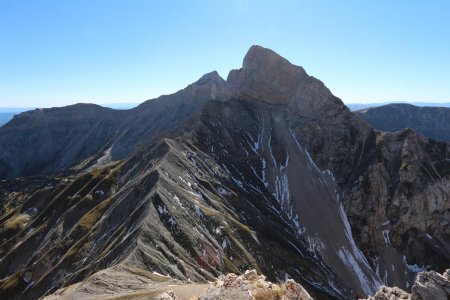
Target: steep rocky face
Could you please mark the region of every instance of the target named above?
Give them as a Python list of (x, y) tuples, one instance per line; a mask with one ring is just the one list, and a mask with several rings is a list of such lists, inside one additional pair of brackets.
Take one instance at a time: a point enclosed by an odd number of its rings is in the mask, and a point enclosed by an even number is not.
[[(168, 274), (181, 280), (206, 281), (226, 272), (240, 272), (253, 268), (265, 274), (272, 282), (294, 277), (314, 298), (352, 299), (373, 294), (382, 283), (408, 289), (419, 269), (426, 268), (441, 270), (449, 264), (448, 208), (450, 167), (448, 144), (419, 137), (412, 131), (391, 134), (377, 132), (355, 115), (319, 81), (270, 50), (254, 45), (245, 57), (242, 69), (231, 71), (226, 82), (215, 73), (210, 73), (178, 93), (147, 102), (116, 117), (111, 133), (98, 136), (105, 141), (103, 147), (91, 147), (71, 160), (40, 173), (52, 174), (70, 166), (60, 177), (10, 180), (2, 182), (3, 208), (0, 218), (1, 291), (10, 298), (36, 298), (85, 279), (95, 272), (115, 266)], [(34, 135), (30, 119), (24, 119), (29, 128), (24, 133)], [(30, 188), (22, 190), (22, 181), (35, 182)], [(20, 165), (24, 169), (33, 164), (25, 158)], [(39, 184), (41, 180), (48, 181), (46, 188)], [(5, 142), (3, 148), (8, 152), (11, 146)], [(2, 162), (11, 169), (5, 157)], [(36, 150), (45, 146), (40, 142)]]
[[(450, 208), (450, 189), (448, 155), (448, 144), (434, 142), (416, 135), (411, 129), (396, 133), (377, 133), (378, 162), (371, 165), (368, 169), (354, 184), (345, 203), (350, 221), (355, 229), (354, 233), (363, 251), (371, 257), (378, 273), (383, 279), (385, 284), (394, 285), (407, 289), (412, 275), (402, 276), (402, 272), (391, 272), (391, 270), (402, 270), (416, 272), (430, 268), (442, 271), (449, 263), (449, 221), (447, 215)], [(441, 158), (436, 161), (436, 156)]]
[(275, 105), (289, 108), (295, 117), (290, 120), (292, 129), (301, 144), (314, 154), (314, 160), (322, 170), (332, 170), (339, 184), (345, 184), (358, 177), (375, 155), (374, 146), (374, 130), (349, 111), (340, 99), (334, 96), (322, 82), (306, 73), (303, 68), (294, 65), (271, 50), (258, 46), (252, 46), (244, 59), (242, 69), (231, 71), (227, 80), (236, 97), (243, 99), (269, 103)]
[[(211, 103), (202, 110), (203, 114), (199, 118), (202, 125), (191, 123), (200, 128), (193, 132), (201, 133), (193, 137), (195, 141), (199, 141), (203, 151), (212, 153), (217, 160), (226, 162), (227, 168), (241, 182), (251, 182), (255, 181), (268, 190), (281, 206), (282, 210), (281, 214), (291, 226), (299, 238), (304, 240), (311, 254), (324, 260), (326, 265), (336, 272), (341, 279), (360, 295), (369, 294), (377, 288), (381, 283), (378, 277), (368, 264), (366, 259), (354, 243), (345, 213), (336, 193), (336, 184), (330, 170), (320, 171), (310, 157), (308, 152), (301, 146), (291, 130), (290, 124), (296, 117), (288, 108), (239, 100), (230, 100), (224, 103)], [(321, 216), (321, 222), (317, 222), (317, 216)], [(218, 150), (214, 145), (220, 145)], [(300, 272), (294, 268), (293, 272)]]
[(450, 142), (450, 108), (446, 107), (420, 107), (408, 104), (391, 104), (360, 110), (355, 113), (360, 116), (368, 123), (378, 130), (392, 132), (399, 131), (406, 128), (411, 128), (421, 135), (440, 141), (445, 141)]
[(299, 113), (311, 117), (317, 116), (325, 113), (322, 111), (332, 108), (333, 110), (346, 107), (338, 98), (334, 97), (321, 81), (307, 74), (303, 68), (292, 64), (288, 61), (271, 50), (258, 46), (252, 46), (249, 50), (244, 59), (242, 68), (238, 70), (232, 70), (228, 76), (227, 81), (235, 96), (243, 99), (248, 98), (254, 99), (271, 104), (287, 106)]
[[(422, 269), (432, 268), (441, 270), (450, 264), (449, 255), (448, 218), (448, 201), (450, 190), (448, 185), (450, 173), (448, 144), (420, 138), (415, 133), (401, 134), (392, 139), (385, 135), (381, 140), (374, 130), (349, 112), (338, 99), (316, 80), (305, 75), (302, 69), (294, 66), (274, 53), (259, 47), (253, 47), (244, 60), (243, 69), (231, 72), (228, 80), (231, 86), (240, 92), (241, 97), (261, 100), (271, 103), (285, 103), (293, 114), (289, 121), (293, 132), (302, 145), (309, 151), (320, 170), (331, 170), (337, 182), (337, 191), (344, 205), (357, 240), (372, 267), (386, 284), (395, 285), (408, 288), (416, 272)], [(389, 234), (397, 237), (394, 245), (390, 245)], [(272, 70), (276, 64), (281, 65), (277, 71)], [(294, 74), (291, 79), (286, 79), (290, 74)], [(296, 85), (291, 83), (296, 81), (302, 82)], [(262, 67), (258, 71), (257, 64)]]

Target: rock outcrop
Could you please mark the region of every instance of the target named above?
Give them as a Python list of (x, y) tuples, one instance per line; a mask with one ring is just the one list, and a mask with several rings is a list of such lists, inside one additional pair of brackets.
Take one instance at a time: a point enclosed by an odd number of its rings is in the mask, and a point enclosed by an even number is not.
[(412, 292), (408, 293), (396, 287), (393, 288), (384, 286), (379, 289), (375, 295), (368, 298), (367, 300), (446, 300), (450, 298), (450, 270), (446, 270), (443, 275), (433, 271), (419, 273), (412, 287)]
[[(442, 272), (448, 267), (450, 259), (449, 248), (449, 222), (446, 216), (450, 208), (449, 161), (443, 158), (449, 155), (448, 144), (436, 142), (420, 137), (411, 130), (406, 130), (396, 133), (377, 133), (376, 144), (378, 159), (354, 182), (352, 187), (347, 193), (346, 210), (354, 230), (355, 238), (366, 256), (371, 257), (376, 270), (386, 284), (396, 285), (404, 289), (410, 288), (410, 283), (417, 272), (431, 268)], [(441, 159), (435, 160), (437, 153), (442, 153)]]
[(205, 295), (199, 298), (202, 300), (225, 300), (229, 299), (244, 300), (314, 300), (301, 285), (290, 279), (285, 282), (287, 283), (275, 284), (266, 280), (265, 276), (261, 275), (258, 276), (256, 270), (250, 270), (239, 276), (235, 274), (231, 273), (227, 275), (221, 275), (216, 282), (210, 285)]
[(232, 273), (222, 275), (212, 283), (206, 284), (199, 284), (175, 279), (170, 277), (144, 271), (144, 270), (126, 267), (112, 267), (93, 274), (81, 283), (75, 284), (59, 290), (43, 299), (45, 300), (94, 299), (143, 299), (166, 300), (190, 300), (194, 299), (205, 300), (240, 300), (309, 300), (313, 299), (303, 287), (291, 279), (278, 284), (267, 281), (263, 275), (258, 275), (255, 270), (249, 270), (240, 275)]

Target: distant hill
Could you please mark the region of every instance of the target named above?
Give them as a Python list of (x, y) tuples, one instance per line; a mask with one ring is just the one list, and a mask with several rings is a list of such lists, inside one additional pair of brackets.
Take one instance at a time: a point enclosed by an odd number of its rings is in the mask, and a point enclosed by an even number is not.
[[(7, 107), (0, 107), (0, 127), (2, 126), (11, 120), (14, 116), (14, 115), (18, 114), (22, 112), (28, 111), (36, 109), (36, 107), (21, 108)], [(130, 109), (135, 107), (140, 103), (112, 103), (108, 104), (101, 104), (101, 106), (118, 110), (123, 110)]]
[(446, 141), (450, 141), (450, 107), (421, 107), (408, 104), (390, 104), (356, 111), (363, 119), (375, 128), (382, 131), (396, 132), (405, 128), (411, 128), (420, 134), (435, 140)]
[(350, 103), (345, 105), (352, 111), (355, 111), (372, 107), (377, 107), (390, 104), (409, 104), (421, 107), (429, 106), (430, 107), (450, 107), (450, 102), (416, 102), (410, 101), (412, 102), (404, 101), (394, 101), (390, 102), (370, 103)]

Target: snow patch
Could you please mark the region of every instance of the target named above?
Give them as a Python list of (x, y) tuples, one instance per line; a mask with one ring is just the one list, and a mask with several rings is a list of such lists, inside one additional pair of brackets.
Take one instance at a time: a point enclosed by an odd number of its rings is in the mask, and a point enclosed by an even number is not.
[(371, 295), (374, 294), (378, 287), (371, 284), (370, 283), (372, 282), (364, 273), (356, 261), (353, 255), (344, 247), (343, 247), (338, 250), (338, 255), (341, 259), (349, 268), (353, 269), (360, 283), (363, 290), (367, 295)]
[(199, 219), (203, 218), (203, 214), (200, 208), (196, 203), (194, 206), (196, 214), (197, 214), (198, 218), (201, 218)]
[(411, 272), (416, 273), (422, 272), (428, 270), (431, 266), (432, 265), (420, 266), (416, 264), (411, 265), (407, 263), (405, 254), (403, 257), (403, 261), (405, 265)]
[(392, 222), (389, 220), (384, 221), (381, 225), (383, 226), (386, 226), (390, 224)]
[(292, 246), (293, 246), (296, 251), (303, 257), (305, 257), (301, 250), (291, 242), (289, 240), (285, 239), (285, 241), (286, 241)]
[(383, 238), (386, 244), (390, 244), (389, 233), (391, 231), (387, 230), (383, 230), (382, 232)]
[(181, 206), (182, 206), (181, 202), (178, 196), (176, 195), (172, 198)]
[(229, 196), (229, 192), (225, 189), (223, 187), (219, 186), (218, 189), (219, 194), (223, 196)]
[(167, 211), (165, 206), (158, 205), (157, 209), (160, 215), (161, 214), (166, 213)]
[(173, 217), (169, 217), (171, 218), (168, 220), (168, 223), (172, 226), (176, 225), (177, 224), (175, 220), (174, 221)]
[(319, 256), (316, 254), (320, 253), (321, 250), (325, 249), (325, 246), (322, 241), (318, 237), (312, 238), (309, 235), (306, 240), (308, 244), (308, 251), (317, 259), (319, 259)]
[(222, 243), (222, 248), (224, 251), (227, 247), (227, 243), (225, 238)]
[(159, 273), (155, 271), (152, 272), (152, 273), (159, 276), (166, 277), (171, 277), (168, 275), (164, 275)]
[(23, 212), (26, 214), (32, 215), (36, 214), (38, 210), (36, 209), (38, 208), (32, 207), (27, 209)]
[(361, 263), (368, 269), (371, 270), (371, 268), (367, 260), (363, 254), (356, 245), (354, 240), (352, 236), (351, 228), (342, 203), (339, 203), (339, 209), (342, 221), (343, 221), (344, 225), (345, 232), (349, 240), (352, 249), (353, 255), (346, 249), (344, 248), (345, 252), (340, 250), (338, 254), (344, 262), (347, 262), (347, 265), (352, 266), (354, 270), (357, 275), (363, 289), (368, 295), (372, 295), (382, 284), (379, 277), (378, 278), (372, 277), (370, 281), (364, 274), (359, 266), (356, 262), (355, 257)]
[(95, 195), (104, 196), (104, 194), (105, 194), (103, 190), (98, 190), (94, 192)]

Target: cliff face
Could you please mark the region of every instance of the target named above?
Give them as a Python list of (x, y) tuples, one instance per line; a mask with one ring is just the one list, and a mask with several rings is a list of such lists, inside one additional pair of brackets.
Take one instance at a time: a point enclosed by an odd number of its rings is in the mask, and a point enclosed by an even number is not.
[(449, 149), (446, 143), (435, 142), (417, 135), (411, 130), (405, 130), (397, 133), (378, 133), (376, 145), (378, 158), (355, 182), (347, 194), (345, 204), (351, 224), (353, 225), (355, 238), (362, 249), (373, 261), (373, 265), (386, 285), (396, 285), (408, 290), (413, 275), (394, 271), (399, 269), (414, 273), (431, 268), (442, 272), (449, 263), (449, 224), (446, 215), (450, 208), (449, 166), (448, 161)]
[(360, 110), (355, 113), (360, 116), (368, 123), (378, 130), (384, 131), (395, 132), (407, 128), (411, 128), (421, 135), (431, 138), (438, 141), (445, 141), (450, 142), (450, 108), (446, 107), (420, 107), (408, 104), (390, 104), (377, 107)]
[[(253, 267), (273, 281), (294, 278), (316, 299), (350, 299), (372, 295), (383, 283), (409, 289), (418, 270), (426, 269), (442, 270), (449, 265), (450, 241), (448, 227), (450, 161), (449, 144), (421, 137), (411, 130), (394, 133), (379, 133), (353, 113), (319, 81), (272, 51), (254, 45), (246, 55), (241, 69), (231, 71), (226, 82), (213, 72), (177, 93), (146, 102), (134, 109), (121, 112), (85, 105), (22, 114), (0, 129), (1, 177), (46, 174), (50, 177), (9, 179), (1, 183), (2, 198), (0, 286), (2, 292), (12, 298), (36, 298), (85, 279), (93, 273), (112, 266), (127, 267), (170, 275), (178, 279), (200, 281), (210, 280), (225, 272), (240, 272)], [(58, 132), (40, 129), (58, 127)]]
[[(449, 144), (420, 137), (410, 130), (394, 134), (377, 133), (347, 110), (340, 100), (332, 95), (319, 81), (306, 75), (303, 69), (290, 64), (270, 51), (264, 57), (262, 49), (257, 47), (249, 52), (244, 60), (243, 69), (231, 72), (228, 80), (232, 86), (240, 90), (242, 95), (272, 103), (284, 103), (292, 113), (289, 119), (292, 130), (312, 156), (320, 170), (331, 170), (337, 183), (337, 190), (350, 220), (355, 238), (378, 276), (386, 284), (409, 288), (416, 272), (429, 268), (436, 268), (441, 271), (448, 266), (450, 259), (447, 213), (449, 209), (450, 185)], [(276, 72), (272, 70), (276, 64), (281, 66)], [(444, 128), (449, 124), (449, 120), (444, 120)], [(275, 92), (267, 91), (271, 86)], [(258, 64), (263, 69), (257, 71)], [(287, 79), (291, 74), (293, 78)]]

